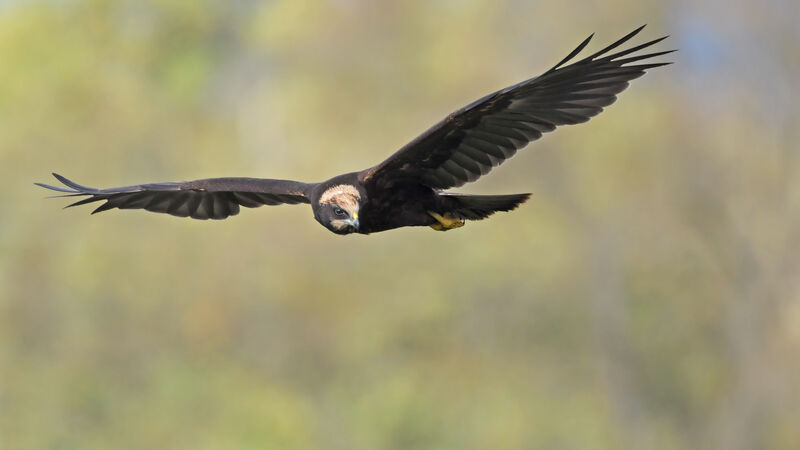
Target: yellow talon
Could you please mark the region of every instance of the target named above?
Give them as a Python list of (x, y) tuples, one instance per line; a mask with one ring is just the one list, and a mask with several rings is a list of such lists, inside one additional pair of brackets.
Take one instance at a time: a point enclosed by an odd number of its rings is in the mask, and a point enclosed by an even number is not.
[(452, 216), (449, 212), (442, 215), (428, 210), (428, 214), (432, 216), (438, 223), (430, 225), (431, 228), (438, 231), (447, 231), (451, 229), (462, 227), (465, 223), (464, 219)]

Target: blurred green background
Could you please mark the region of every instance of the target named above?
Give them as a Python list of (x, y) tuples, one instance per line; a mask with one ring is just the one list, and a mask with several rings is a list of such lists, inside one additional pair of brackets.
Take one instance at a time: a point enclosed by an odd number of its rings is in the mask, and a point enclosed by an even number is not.
[[(800, 449), (800, 52), (800, 3), (791, 1), (597, 1), (583, 2), (294, 0), (276, 1), (112, 0), (2, 1), (0, 7), (0, 449), (621, 449)], [(141, 212), (114, 211), (90, 217), (88, 208), (61, 210), (64, 200), (47, 200), (34, 181), (52, 182), (51, 170), (96, 187), (220, 176), (276, 177), (315, 181), (375, 164), (450, 112), (487, 93), (537, 74), (555, 64), (591, 32), (597, 33), (590, 52), (649, 22), (637, 42), (672, 34), (658, 49), (680, 48), (672, 66), (653, 70), (592, 122), (548, 135), (463, 192), (535, 194), (522, 209), (443, 234), (422, 227), (364, 236), (336, 237), (315, 222), (308, 206), (261, 207), (222, 222), (200, 222)]]

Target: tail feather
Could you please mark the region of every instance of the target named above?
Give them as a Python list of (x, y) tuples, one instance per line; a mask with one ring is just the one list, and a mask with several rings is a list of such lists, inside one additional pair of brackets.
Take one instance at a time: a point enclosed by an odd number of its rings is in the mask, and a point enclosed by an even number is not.
[(480, 195), (456, 194), (442, 193), (441, 196), (446, 198), (451, 213), (459, 217), (470, 220), (480, 220), (488, 217), (498, 211), (506, 212), (514, 210), (521, 204), (528, 200), (531, 194), (530, 193), (503, 195)]

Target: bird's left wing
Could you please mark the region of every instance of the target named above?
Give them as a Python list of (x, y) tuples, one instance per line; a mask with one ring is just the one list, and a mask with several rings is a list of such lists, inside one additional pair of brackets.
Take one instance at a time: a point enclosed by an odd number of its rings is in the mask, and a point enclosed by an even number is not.
[(238, 214), (240, 205), (249, 208), (267, 205), (311, 203), (307, 194), (314, 185), (295, 181), (251, 178), (213, 178), (182, 182), (172, 182), (145, 184), (105, 189), (97, 189), (83, 186), (54, 173), (54, 177), (67, 187), (60, 187), (39, 183), (34, 183), (45, 188), (64, 193), (61, 197), (89, 196), (67, 206), (75, 206), (104, 200), (105, 202), (92, 212), (96, 213), (115, 208), (124, 209), (140, 209), (182, 217), (191, 217), (195, 219), (222, 219)]
[(544, 74), (490, 94), (455, 112), (379, 164), (360, 173), (361, 182), (388, 185), (397, 180), (412, 180), (436, 189), (446, 189), (474, 181), (515, 154), (517, 150), (559, 126), (586, 122), (616, 100), (616, 95), (627, 87), (629, 81), (643, 75), (647, 69), (664, 65), (669, 63), (637, 63), (670, 52), (664, 51), (635, 56), (625, 56), (662, 41), (665, 37), (610, 54), (610, 52), (635, 36), (644, 27), (640, 27), (607, 47), (575, 63), (565, 65), (587, 45), (592, 36), (586, 39), (562, 61)]

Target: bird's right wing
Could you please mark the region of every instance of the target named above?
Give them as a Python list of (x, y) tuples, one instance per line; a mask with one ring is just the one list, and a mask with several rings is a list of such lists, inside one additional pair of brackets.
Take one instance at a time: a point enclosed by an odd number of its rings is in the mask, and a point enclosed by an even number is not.
[(105, 202), (92, 212), (96, 213), (115, 208), (124, 209), (144, 209), (152, 212), (165, 213), (180, 217), (191, 217), (195, 219), (223, 219), (239, 213), (239, 205), (250, 208), (267, 205), (310, 203), (308, 194), (314, 185), (295, 181), (251, 178), (213, 178), (182, 182), (155, 183), (105, 189), (96, 189), (80, 185), (54, 173), (54, 177), (67, 187), (60, 187), (39, 183), (34, 183), (45, 188), (64, 193), (61, 197), (89, 196), (67, 206), (76, 206), (104, 200)]

